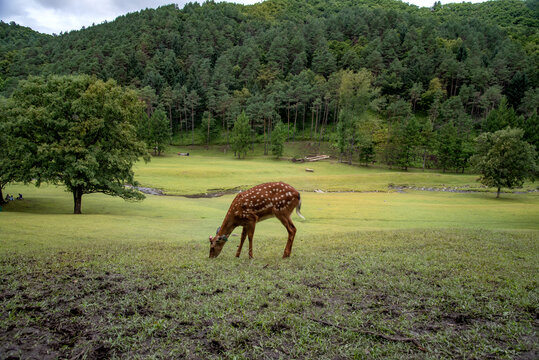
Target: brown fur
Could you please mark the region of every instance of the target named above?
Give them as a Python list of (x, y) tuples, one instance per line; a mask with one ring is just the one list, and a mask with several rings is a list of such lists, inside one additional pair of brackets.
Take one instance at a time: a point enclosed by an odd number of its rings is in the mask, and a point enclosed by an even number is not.
[(236, 257), (240, 256), (241, 251), (245, 238), (249, 237), (249, 257), (253, 258), (252, 244), (256, 223), (272, 217), (278, 218), (288, 231), (288, 241), (284, 251), (283, 258), (289, 257), (296, 232), (296, 229), (290, 217), (295, 207), (298, 215), (303, 218), (299, 211), (301, 207), (300, 194), (291, 186), (282, 182), (273, 182), (258, 185), (237, 195), (230, 206), (224, 220), (215, 237), (210, 237), (210, 257), (217, 257), (225, 244), (228, 237), (236, 227), (241, 226), (243, 227), (240, 243), (237, 250)]

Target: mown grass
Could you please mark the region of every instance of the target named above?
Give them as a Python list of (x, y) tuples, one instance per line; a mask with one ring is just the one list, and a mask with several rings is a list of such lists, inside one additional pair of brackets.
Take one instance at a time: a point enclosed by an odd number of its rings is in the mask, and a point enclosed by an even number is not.
[[(246, 188), (268, 181), (284, 181), (294, 185), (297, 189), (311, 191), (317, 189), (328, 191), (387, 191), (390, 184), (399, 185), (442, 188), (446, 187), (486, 191), (476, 181), (478, 175), (466, 174), (424, 172), (420, 170), (401, 171), (375, 167), (362, 167), (340, 164), (337, 160), (306, 163), (296, 163), (276, 160), (270, 156), (261, 156), (262, 149), (257, 147), (254, 155), (249, 155), (247, 159), (238, 160), (229, 152), (225, 155), (222, 147), (216, 147), (209, 150), (199, 147), (175, 147), (165, 156), (154, 158), (149, 164), (138, 163), (136, 167), (137, 178), (143, 185), (163, 190), (168, 194), (197, 194), (224, 189)], [(178, 156), (176, 152), (189, 152), (191, 156)], [(526, 189), (534, 188), (534, 184), (526, 184)], [(306, 167), (315, 171), (305, 172)]]
[[(57, 187), (9, 186), (7, 193), (23, 193), (26, 200), (10, 202), (0, 216), (0, 358), (79, 358), (296, 359), (507, 358), (537, 358), (539, 299), (537, 280), (539, 265), (539, 195), (535, 194), (504, 194), (497, 201), (492, 193), (457, 193), (420, 191), (390, 192), (380, 192), (354, 193), (328, 193), (302, 192), (304, 222), (293, 216), (298, 231), (291, 258), (281, 259), (287, 233), (275, 218), (256, 225), (253, 260), (248, 260), (246, 248), (239, 260), (233, 256), (239, 239), (233, 236), (218, 259), (208, 260), (208, 235), (216, 231), (234, 195), (211, 198), (187, 198), (179, 196), (148, 196), (144, 202), (132, 203), (97, 194), (83, 197), (83, 216), (72, 215), (72, 196)], [(298, 188), (307, 189), (310, 180), (303, 177), (315, 174), (312, 187), (324, 189), (322, 177), (333, 176), (337, 190), (349, 190), (362, 175), (366, 188), (386, 175), (388, 182), (407, 175), (385, 170), (371, 170), (318, 162), (315, 173), (304, 174), (305, 164), (290, 164), (261, 158), (239, 163), (210, 152), (211, 156), (189, 157), (199, 163), (201, 175), (212, 168), (212, 175), (193, 177), (193, 184), (178, 174), (176, 181), (194, 193), (261, 182), (276, 168), (283, 177), (299, 166), (302, 173), (287, 181)], [(167, 177), (173, 170), (196, 173), (196, 163), (180, 163), (186, 159), (170, 155), (136, 169), (140, 179), (146, 175), (168, 192), (174, 177)], [(422, 349), (410, 342), (386, 340), (373, 334), (413, 338)], [(438, 174), (423, 175), (426, 186), (434, 186)], [(453, 185), (468, 184), (467, 175), (457, 175)], [(445, 186), (451, 186), (448, 175), (440, 175)], [(248, 177), (250, 165), (259, 169)]]

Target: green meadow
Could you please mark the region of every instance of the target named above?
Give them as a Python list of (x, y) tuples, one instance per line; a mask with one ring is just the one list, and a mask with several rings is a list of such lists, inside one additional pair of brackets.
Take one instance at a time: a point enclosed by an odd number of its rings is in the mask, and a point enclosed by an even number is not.
[[(268, 181), (284, 181), (294, 185), (297, 189), (309, 191), (320, 189), (327, 191), (388, 191), (388, 185), (428, 186), (440, 188), (449, 187), (478, 190), (483, 188), (475, 180), (478, 176), (448, 173), (444, 174), (414, 170), (407, 172), (385, 169), (347, 166), (336, 161), (328, 161), (304, 163), (294, 163), (290, 161), (278, 161), (270, 157), (263, 157), (259, 148), (256, 157), (242, 161), (234, 159), (231, 153), (226, 154), (217, 148), (210, 150), (197, 150), (189, 156), (178, 156), (173, 154), (160, 158), (153, 158), (149, 164), (138, 163), (135, 169), (138, 181), (147, 186), (163, 190), (169, 195), (186, 194), (198, 194), (213, 190), (244, 188)], [(313, 173), (305, 172), (306, 168), (314, 169)], [(293, 150), (284, 155), (296, 154)]]
[[(135, 175), (142, 186), (163, 190), (168, 196), (147, 195), (143, 202), (129, 202), (99, 194), (84, 195), (81, 215), (73, 215), (72, 195), (59, 187), (45, 184), (39, 188), (20, 184), (9, 185), (3, 193), (23, 194), (25, 199), (8, 203), (0, 214), (0, 358), (161, 358), (212, 359), (342, 359), (537, 358), (538, 352), (539, 194), (534, 183), (495, 198), (495, 193), (477, 184), (473, 174), (446, 174), (416, 170), (404, 172), (384, 168), (349, 166), (334, 160), (311, 163), (294, 163), (257, 155), (238, 161), (221, 149), (174, 148), (164, 156), (136, 164)], [(290, 259), (281, 259), (286, 241), (286, 230), (275, 218), (259, 223), (254, 236), (254, 259), (249, 260), (245, 246), (240, 259), (233, 257), (240, 237), (232, 237), (217, 259), (208, 260), (208, 238), (220, 224), (236, 192), (266, 181), (285, 181), (301, 191), (303, 220), (291, 215), (298, 231)], [(225, 193), (217, 197), (204, 197), (211, 193)], [(189, 150), (190, 157), (175, 155)]]

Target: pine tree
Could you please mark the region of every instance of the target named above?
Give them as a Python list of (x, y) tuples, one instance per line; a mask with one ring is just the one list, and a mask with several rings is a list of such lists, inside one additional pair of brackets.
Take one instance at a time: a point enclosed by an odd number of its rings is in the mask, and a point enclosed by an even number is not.
[(152, 148), (155, 155), (159, 156), (166, 148), (169, 144), (171, 139), (171, 132), (169, 127), (169, 123), (166, 115), (164, 111), (158, 108), (152, 115), (150, 119), (150, 127), (149, 144)]
[(271, 133), (271, 153), (278, 158), (282, 156), (284, 149), (284, 145), (287, 135), (287, 129), (285, 125), (284, 125), (282, 121), (278, 121)]
[(244, 111), (237, 117), (234, 126), (231, 137), (232, 143), (232, 148), (236, 156), (240, 159), (242, 154), (245, 157), (251, 141), (251, 135), (250, 137), (251, 130), (249, 124), (249, 120), (247, 116)]

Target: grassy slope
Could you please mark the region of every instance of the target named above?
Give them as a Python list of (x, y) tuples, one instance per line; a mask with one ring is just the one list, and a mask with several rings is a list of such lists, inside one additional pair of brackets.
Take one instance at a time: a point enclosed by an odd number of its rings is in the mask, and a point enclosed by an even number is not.
[[(72, 216), (72, 196), (55, 187), (32, 188), (18, 185), (7, 188), (8, 193), (24, 193), (26, 200), (9, 204), (0, 215), (0, 354), (31, 356), (39, 358), (74, 357), (301, 358), (510, 358), (520, 353), (533, 358), (537, 353), (537, 339), (539, 239), (539, 195), (505, 194), (497, 201), (492, 193), (392, 192), (356, 193), (302, 193), (304, 222), (293, 216), (299, 231), (290, 260), (280, 260), (285, 243), (286, 230), (274, 219), (258, 224), (254, 240), (254, 260), (248, 261), (246, 248), (240, 260), (233, 257), (238, 238), (232, 238), (217, 261), (208, 261), (207, 237), (220, 223), (233, 195), (210, 199), (149, 196), (144, 202), (131, 203), (97, 194), (83, 197), (83, 216)], [(325, 188), (328, 184), (338, 189), (373, 190), (390, 182), (399, 183), (460, 186), (473, 183), (472, 176), (411, 173), (360, 169), (337, 164), (315, 163), (315, 174), (303, 172), (305, 165), (262, 160), (239, 162), (215, 155), (210, 157), (167, 157), (138, 167), (137, 174), (143, 185), (150, 185), (145, 177), (168, 191), (177, 183), (178, 192), (200, 193), (209, 189), (248, 185), (276, 178), (288, 181), (300, 189)], [(352, 328), (372, 331), (380, 334), (413, 337), (428, 351), (424, 352), (408, 342), (390, 341), (356, 332)], [(342, 327), (325, 326), (311, 319), (327, 321)], [(183, 176), (169, 176), (176, 171)]]

